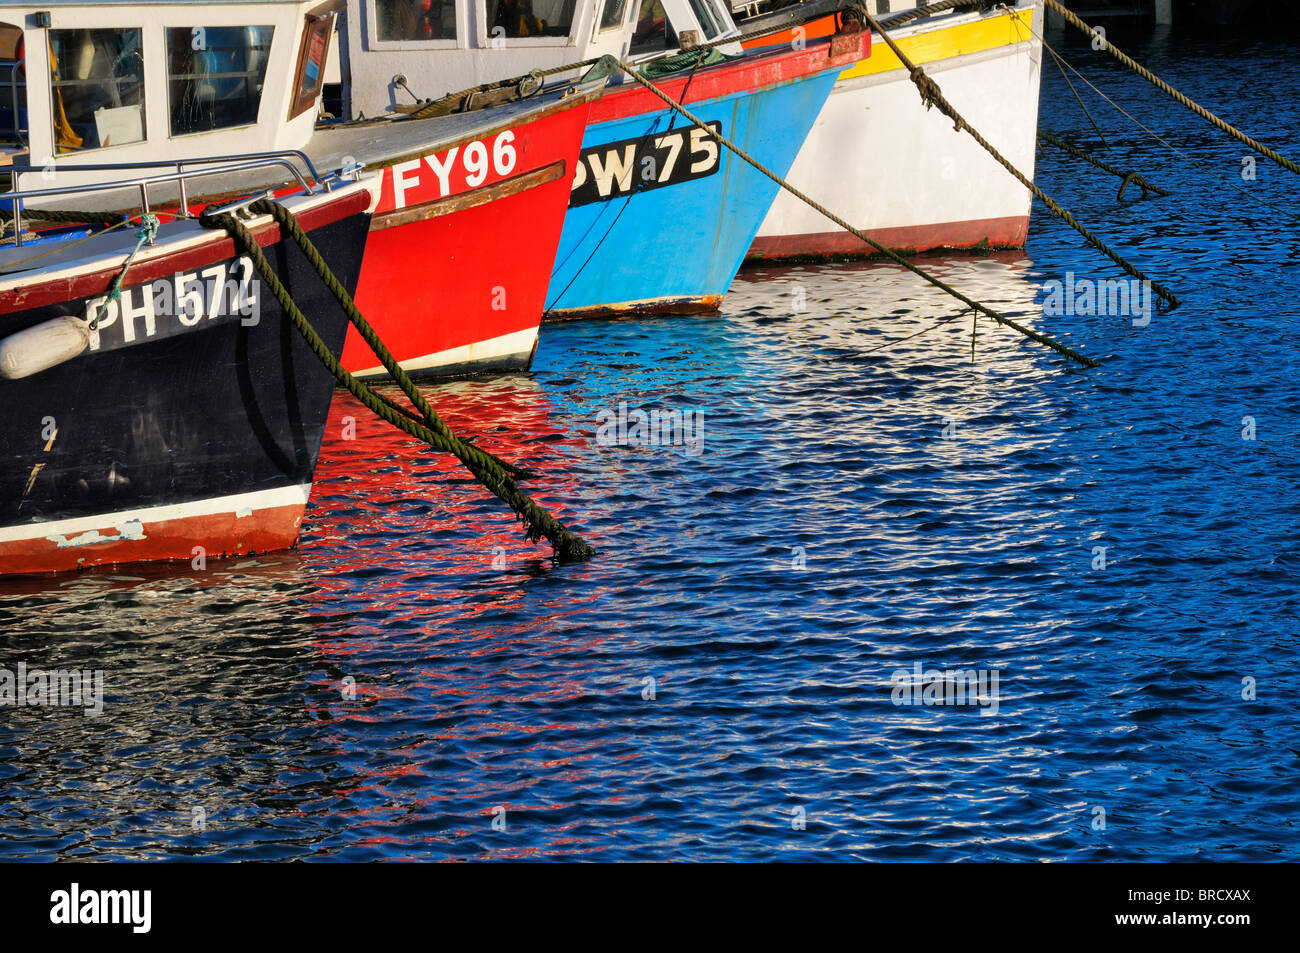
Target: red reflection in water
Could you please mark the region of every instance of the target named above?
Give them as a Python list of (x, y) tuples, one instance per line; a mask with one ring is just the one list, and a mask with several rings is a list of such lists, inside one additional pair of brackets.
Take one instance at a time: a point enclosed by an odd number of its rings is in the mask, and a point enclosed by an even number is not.
[[(462, 642), (463, 624), (485, 614), (529, 609), (521, 618), (531, 620), (537, 607), (529, 605), (530, 579), (548, 572), (549, 543), (527, 543), (512, 510), (472, 479), (454, 456), (435, 452), (372, 414), (349, 394), (335, 394), (302, 546), (305, 561), (321, 567), (317, 598), (334, 605), (368, 599), (367, 608), (385, 608), (382, 625), (357, 625), (351, 640), (330, 639), (328, 653), (339, 656), (369, 651), (369, 639), (399, 629), (457, 642), (457, 655), (468, 658), (509, 649), (536, 656), (573, 651), (571, 641), (542, 639), (532, 623), (510, 621)], [(423, 388), (425, 397), (455, 432), (505, 460), (536, 470), (540, 476), (520, 484), (559, 519), (572, 519), (581, 489), (569, 452), (583, 443), (550, 421), (551, 405), (543, 388), (528, 378), (506, 378), (489, 381), (465, 381)], [(546, 627), (553, 632), (594, 599), (591, 593), (574, 602), (572, 593), (564, 605), (546, 605)], [(480, 696), (490, 685), (449, 685), (439, 673), (430, 673), (433, 691)], [(376, 566), (391, 570), (373, 587), (357, 582), (375, 576)], [(395, 385), (379, 388), (390, 399), (405, 402)], [(428, 598), (428, 577), (439, 577), (436, 598)], [(582, 690), (575, 685), (548, 689), (559, 696)]]
[[(337, 393), (332, 408), (302, 546), (304, 563), (319, 569), (308, 603), (322, 620), (316, 651), (345, 672), (392, 656), (406, 642), (420, 645), (420, 654), (450, 656), (469, 664), (450, 666), (418, 660), (386, 686), (360, 680), (353, 700), (339, 698), (311, 709), (316, 719), (335, 728), (321, 743), (349, 750), (365, 724), (385, 721), (396, 705), (451, 720), (399, 746), (402, 763), (361, 768), (337, 795), (369, 801), (344, 813), (356, 828), (392, 825), (395, 813), (408, 817), (463, 813), (465, 800), (524, 801), (531, 783), (459, 777), (447, 792), (408, 791), (393, 781), (423, 770), (440, 745), (453, 742), (490, 752), (510, 738), (516, 762), (536, 762), (530, 776), (579, 784), (601, 748), (624, 733), (611, 725), (586, 723), (581, 728), (613, 732), (601, 742), (561, 740), (579, 726), (544, 717), (526, 722), (502, 716), (501, 704), (521, 701), (563, 703), (592, 693), (593, 648), (619, 633), (579, 632), (576, 619), (596, 601), (594, 589), (542, 595), (532, 583), (548, 571), (549, 543), (526, 543), (511, 510), (471, 479), (455, 458), (435, 452), (376, 417), (349, 395)], [(544, 390), (529, 379), (515, 378), (424, 387), (425, 396), (454, 431), (506, 460), (536, 470), (539, 476), (520, 485), (560, 519), (573, 519), (581, 489), (571, 458), (584, 441), (550, 422), (551, 405)], [(532, 663), (501, 672), (489, 659), (502, 654)], [(393, 836), (377, 833), (361, 837), (357, 846), (394, 845)], [(319, 673), (317, 699), (330, 697), (334, 677)], [(329, 619), (330, 613), (358, 608), (366, 618)], [(512, 744), (529, 735), (545, 740), (517, 749)], [(395, 386), (380, 391), (394, 401), (405, 402)], [(558, 659), (553, 666), (534, 664), (550, 655)], [(475, 621), (491, 612), (502, 618), (489, 622)]]
[[(339, 391), (333, 401), (302, 544), (304, 552), (313, 554), (340, 538), (339, 527), (354, 536), (389, 536), (389, 546), (448, 528), (464, 536), (453, 553), (440, 552), (438, 559), (418, 560), (422, 573), (455, 574), (467, 565), (497, 564), (497, 569), (549, 558), (549, 543), (527, 543), (511, 509), (477, 484), (454, 456), (436, 452), (377, 417), (347, 393)], [(551, 405), (544, 390), (529, 378), (507, 378), (490, 381), (464, 381), (423, 388), (423, 393), (453, 431), (507, 461), (538, 471), (538, 478), (521, 481), (520, 486), (561, 520), (574, 520), (581, 515), (571, 503), (582, 491), (565, 450), (582, 442), (550, 422)], [(389, 563), (384, 551), (363, 554), (367, 566)], [(393, 401), (408, 404), (396, 386), (384, 386), (378, 390)], [(332, 568), (348, 570), (346, 562)], [(412, 509), (432, 511), (413, 515)]]

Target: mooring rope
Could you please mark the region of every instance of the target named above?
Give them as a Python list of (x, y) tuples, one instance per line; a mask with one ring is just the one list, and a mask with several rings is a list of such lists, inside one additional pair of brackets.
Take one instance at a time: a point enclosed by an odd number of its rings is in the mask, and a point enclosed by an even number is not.
[[(1255, 151), (1294, 173), (1300, 174), (1300, 165), (1264, 145), (1198, 104), (1123, 52), (1107, 39), (1101, 37), (1102, 48), (1115, 59), (1186, 108)], [(1060, 14), (1072, 25), (1091, 38), (1097, 38), (1098, 34), (1084, 21), (1057, 0), (1045, 0), (1046, 5)]]
[[(437, 414), (414, 382), (400, 365), (356, 306), (352, 298), (321, 256), (316, 251), (312, 242), (290, 211), (279, 202), (269, 202), (269, 212), (303, 250), (319, 276), (344, 309), (350, 320), (390, 376), (419, 413), (408, 410), (376, 392), (376, 396), (388, 406), (437, 432), (442, 428)], [(486, 455), (492, 464), (503, 468), (517, 476), (525, 475), (526, 471), (478, 448), (479, 453)]]
[(1003, 325), (1010, 327), (1025, 336), (1087, 367), (1098, 367), (1098, 362), (971, 299), (944, 282), (924, 271), (894, 251), (876, 241), (795, 187), (687, 110), (631, 67), (620, 62), (618, 66), (638, 83), (713, 139), (794, 196), (873, 248), (936, 287)]
[[(558, 304), (582, 275), (610, 234), (617, 225), (634, 197), (644, 191), (645, 181), (638, 177), (632, 188), (627, 192), (617, 212), (613, 216), (607, 227), (565, 285), (546, 308), (543, 315), (554, 313)], [(558, 271), (561, 264), (565, 266), (600, 223), (597, 217), (563, 262), (557, 262), (555, 270)], [(685, 103), (691, 84), (705, 56), (701, 55), (690, 69), (681, 93), (681, 101)], [(653, 119), (650, 129), (642, 135), (643, 140), (656, 135), (661, 118), (657, 116)], [(671, 132), (677, 115), (669, 112), (669, 127), (664, 134)]]
[[(105, 299), (88, 323), (88, 330), (97, 331), (99, 321), (107, 311), (107, 302), (119, 300), (124, 279), (135, 258), (146, 243), (152, 244), (160, 222), (155, 215), (145, 214), (141, 216), (141, 226), (137, 235), (137, 243), (128, 255), (110, 285)], [(123, 218), (114, 224), (75, 240), (55, 243), (54, 247), (16, 262), (5, 262), (6, 270), (15, 270), (29, 266), (31, 262), (66, 251), (128, 225), (130, 220)]]
[(881, 344), (864, 349), (863, 353), (870, 353), (891, 347), (900, 344), (936, 329), (971, 312), (971, 309), (967, 308), (955, 314), (949, 315), (920, 330), (907, 335), (889, 340)]
[[(372, 389), (374, 396), (394, 412), (402, 415), (413, 421), (422, 425), (426, 425), (426, 419), (409, 408), (405, 407), (381, 393)], [(491, 454), (487, 451), (481, 451), (489, 456), (508, 472), (517, 479), (530, 479), (539, 476), (537, 471), (524, 468)], [(459, 438), (469, 444), (474, 444), (473, 439), (463, 436)]]
[(524, 526), (526, 540), (536, 541), (544, 537), (552, 544), (556, 557), (562, 561), (584, 560), (594, 555), (595, 550), (519, 489), (505, 466), (497, 458), (458, 437), (441, 419), (402, 370), (356, 307), (352, 297), (333, 274), (290, 210), (271, 199), (262, 198), (247, 206), (252, 213), (271, 215), (281, 227), (283, 234), (294, 241), (341, 305), (349, 319), (422, 415), (423, 423), (393, 408), (388, 401), (344, 369), (305, 317), (265, 257), (253, 234), (231, 212), (204, 212), (199, 218), (204, 227), (225, 229), (241, 254), (249, 256), (259, 275), (300, 334), (338, 382), (381, 419), (438, 450), (451, 453), (485, 486), (512, 508)]
[(1030, 31), (1030, 35), (1038, 39), (1059, 65), (1069, 70), (1094, 93), (1148, 136), (1166, 148), (1174, 155), (1210, 176), (1218, 184), (1235, 191), (1251, 201), (1280, 213), (1289, 218), (1300, 221), (1300, 216), (1297, 212), (1280, 206), (1261, 197), (1229, 180), (1225, 180), (1204, 164), (1179, 148), (1138, 119), (1085, 76), (1041, 35)]
[(925, 107), (936, 106), (954, 122), (954, 129), (967, 131), (978, 144), (1056, 215), (1073, 228), (1092, 245), (1112, 260), (1133, 278), (1149, 283), (1152, 290), (1169, 304), (1169, 311), (1179, 306), (1179, 300), (1161, 283), (1151, 279), (1112, 249), (1022, 173), (988, 142), (978, 131), (971, 127), (943, 96), (937, 83), (920, 67), (912, 63), (889, 35), (870, 14), (864, 14), (872, 29), (888, 44), (917, 87)]
[(882, 18), (880, 22), (889, 27), (899, 26), (931, 15), (949, 10), (963, 7), (980, 11), (990, 10), (998, 4), (998, 0), (940, 0), (940, 2), (918, 6), (910, 10), (904, 11)]
[(1117, 199), (1122, 199), (1129, 184), (1137, 185), (1142, 191), (1144, 198), (1149, 192), (1161, 196), (1170, 196), (1170, 192), (1152, 184), (1139, 173), (1133, 170), (1126, 171), (1100, 160), (1086, 151), (1052, 134), (1040, 130), (1037, 135), (1039, 139), (1091, 164), (1095, 167), (1123, 179), (1119, 188)]
[[(82, 224), (111, 225), (121, 224), (127, 217), (123, 214), (69, 212), (35, 209), (37, 210), (22, 210), (21, 216), (28, 221)], [(17, 244), (17, 238), (19, 211), (15, 208), (13, 217), (0, 221), (0, 238), (4, 238), (4, 244)], [(5, 194), (0, 192), (0, 198)], [(8, 235), (12, 230), (13, 236)]]
[(88, 324), (88, 329), (93, 332), (97, 330), (99, 321), (107, 311), (108, 302), (119, 300), (124, 279), (134, 259), (145, 244), (152, 244), (159, 228), (159, 219), (154, 215), (146, 213), (141, 218), (141, 227), (137, 234), (137, 243), (125, 260), (119, 271), (110, 285), (107, 295)]
[(126, 217), (124, 213), (52, 210), (37, 209), (25, 209), (22, 214), (24, 218), (30, 220), (55, 223), (112, 225)]
[[(1085, 104), (1080, 94), (1059, 61), (1053, 58), (1053, 63), (1070, 90), (1081, 109), (1096, 133), (1104, 149), (1108, 149), (1109, 145), (1105, 135)], [(1016, 26), (1020, 26), (1019, 21), (1015, 20)]]

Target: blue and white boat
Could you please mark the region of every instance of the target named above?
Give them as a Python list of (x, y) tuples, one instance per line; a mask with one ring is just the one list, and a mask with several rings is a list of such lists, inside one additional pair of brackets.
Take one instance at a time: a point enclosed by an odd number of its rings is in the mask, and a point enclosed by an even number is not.
[[(357, 51), (383, 50), (385, 70), (400, 70), (387, 79), (367, 69), (359, 56), (357, 69), (344, 68), (344, 94), (351, 115), (399, 108), (418, 93), (444, 94), (482, 85), (472, 96), (449, 96), (446, 109), (469, 108), (487, 98), (532, 95), (542, 82), (512, 81), (534, 70), (559, 70), (551, 76), (568, 84), (576, 73), (561, 69), (607, 54), (634, 65), (672, 98), (779, 176), (786, 175), (843, 69), (869, 54), (869, 34), (860, 31), (748, 53), (736, 42), (695, 49), (739, 35), (724, 0), (610, 0), (581, 6), (572, 0), (475, 0), (462, 6), (434, 2), (420, 18), (402, 15), (410, 4), (373, 0), (349, 5), (346, 48)], [(780, 187), (617, 69), (605, 94), (593, 107), (572, 181), (570, 202), (547, 298), (548, 320), (643, 312), (699, 312), (718, 308)]]

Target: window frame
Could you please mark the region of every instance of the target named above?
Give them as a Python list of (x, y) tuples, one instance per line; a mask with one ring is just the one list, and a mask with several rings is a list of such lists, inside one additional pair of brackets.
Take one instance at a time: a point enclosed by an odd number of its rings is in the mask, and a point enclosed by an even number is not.
[[(267, 73), (263, 72), (263, 91), (258, 100), (257, 114), (251, 122), (181, 133), (173, 132), (170, 120), (174, 113), (174, 105), (172, 101), (172, 75), (170, 71), (170, 52), (167, 47), (169, 29), (186, 29), (186, 27), (163, 25), (162, 30), (162, 41), (165, 54), (164, 63), (167, 70), (164, 77), (168, 120), (168, 141), (187, 139), (194, 136), (215, 134), (228, 131), (259, 127), (261, 123), (261, 111), (267, 98), (265, 86)], [(264, 25), (250, 25), (271, 30), (271, 43), (267, 53), (267, 68), (269, 72), (271, 57), (275, 50), (280, 30), (275, 23)], [(325, 67), (322, 63), (322, 74)], [(224, 29), (229, 27), (215, 27)]]
[[(0, 28), (8, 28), (16, 31), (17, 37), (14, 46), (15, 58), (0, 58), (0, 103), (0, 107), (14, 110), (13, 128), (0, 129), (0, 138), (11, 133), (15, 136), (13, 147), (0, 143), (0, 149), (26, 149), (30, 147), (31, 134), (30, 125), (31, 111), (28, 106), (28, 80), (25, 49), (26, 37), (22, 25), (0, 20)], [(16, 58), (18, 45), (23, 46), (23, 58)], [(20, 115), (26, 117), (26, 123), (20, 122)]]
[[(723, 38), (730, 32), (735, 30), (734, 19), (730, 31), (723, 16), (724, 12), (728, 17), (730, 13), (729, 8), (724, 10), (723, 6), (714, 0), (686, 0), (686, 4), (690, 11), (700, 30), (700, 34), (702, 42), (711, 42)], [(716, 22), (717, 32), (710, 35), (709, 30), (710, 24), (706, 24), (701, 17), (701, 13), (709, 14)]]
[(605, 7), (612, 0), (602, 0), (593, 18), (593, 41), (597, 39), (603, 34), (607, 34), (616, 31), (622, 31), (627, 28), (629, 17), (633, 8), (639, 7), (639, 0), (624, 0), (624, 9), (621, 21), (614, 25), (606, 27), (602, 25), (603, 15)]
[[(500, 50), (535, 48), (552, 48), (578, 45), (577, 38), (582, 27), (586, 4), (583, 0), (575, 0), (573, 16), (568, 33), (563, 36), (519, 37), (502, 37), (503, 45)], [(473, 0), (475, 5), (476, 23), (476, 41), (480, 49), (494, 49), (487, 14), (487, 0)], [(595, 20), (599, 22), (598, 11)]]
[[(633, 33), (643, 0), (634, 0), (628, 5), (631, 12), (630, 18), (625, 25), (627, 45), (627, 55), (635, 62), (664, 55), (680, 49), (680, 40), (677, 45), (637, 50), (633, 48)], [(674, 36), (678, 36), (669, 0), (658, 0), (664, 11), (665, 40), (670, 31)], [(693, 13), (687, 4), (686, 9), (692, 18), (689, 22), (693, 22)]]
[(366, 0), (361, 11), (365, 18), (366, 49), (380, 51), (419, 51), (441, 49), (462, 49), (467, 47), (468, 31), (464, 28), (468, 18), (470, 0), (455, 0), (456, 18), (456, 36), (450, 39), (444, 38), (421, 40), (381, 40), (378, 35), (379, 17), (375, 0)]
[[(287, 120), (291, 122), (304, 113), (314, 108), (322, 93), (325, 82), (330, 48), (336, 26), (337, 10), (333, 5), (306, 14), (290, 88), (291, 96)], [(322, 37), (321, 57), (314, 86), (309, 90), (302, 90), (302, 81), (305, 77), (312, 41), (318, 32)]]
[[(133, 141), (88, 147), (82, 146), (64, 151), (60, 151), (56, 103), (61, 103), (59, 92), (62, 87), (56, 87), (57, 60), (51, 56), (45, 74), (49, 100), (49, 129), (52, 157), (56, 160), (62, 157), (75, 156), (143, 145), (151, 141), (151, 127), (148, 110), (150, 101), (148, 57), (150, 29), (143, 24), (136, 26), (117, 27), (109, 26), (69, 27), (58, 26), (41, 30), (43, 42), (52, 49), (53, 32), (87, 31), (121, 32), (134, 31), (139, 34), (139, 51), (141, 60), (140, 77), (141, 101), (139, 105), (142, 130), (141, 138)], [(75, 82), (59, 79), (58, 83), (71, 85)], [(28, 132), (29, 143), (31, 136), (29, 115)], [(30, 91), (30, 75), (27, 83)], [(88, 82), (80, 85), (93, 85)]]

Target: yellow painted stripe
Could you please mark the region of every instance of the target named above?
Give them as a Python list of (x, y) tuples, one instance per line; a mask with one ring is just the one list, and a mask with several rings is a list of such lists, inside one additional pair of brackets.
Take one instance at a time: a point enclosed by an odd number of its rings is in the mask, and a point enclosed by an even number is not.
[[(1031, 36), (1033, 7), (967, 23), (938, 29), (907, 37), (895, 38), (896, 43), (913, 63), (919, 65), (998, 48), (1022, 42)], [(845, 70), (839, 77), (840, 81), (902, 68), (899, 59), (884, 41), (873, 36), (870, 56)]]

